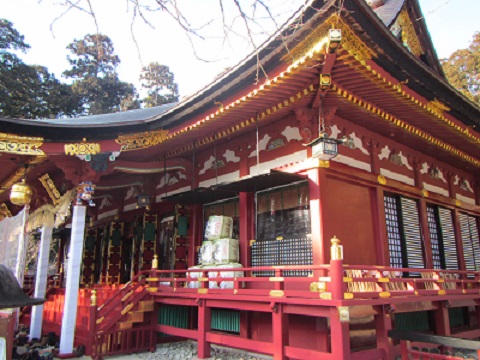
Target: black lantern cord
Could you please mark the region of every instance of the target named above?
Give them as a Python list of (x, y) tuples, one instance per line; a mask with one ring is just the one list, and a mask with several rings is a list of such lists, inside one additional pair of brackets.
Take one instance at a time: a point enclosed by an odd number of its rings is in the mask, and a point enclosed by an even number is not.
[(26, 182), (26, 179), (28, 167), (28, 163), (24, 163), (23, 166), (24, 167), (24, 171), (22, 179)]

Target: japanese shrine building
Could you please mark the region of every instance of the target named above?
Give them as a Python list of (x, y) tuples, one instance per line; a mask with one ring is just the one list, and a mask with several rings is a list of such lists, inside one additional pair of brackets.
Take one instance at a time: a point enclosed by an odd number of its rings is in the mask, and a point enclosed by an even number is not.
[[(259, 63), (254, 53), (194, 95), (180, 102), (153, 108), (72, 119), (36, 120), (0, 118), (0, 201), (4, 213), (16, 215), (22, 208), (9, 203), (10, 188), (26, 174), (26, 183), (35, 190), (29, 210), (32, 224), (54, 229), (56, 225), (43, 223), (44, 216), (63, 216), (71, 231), (61, 231), (60, 247), (71, 246), (68, 262), (60, 250), (56, 270), (68, 263), (66, 286), (52, 289), (43, 310), (43, 327), (64, 334), (63, 353), (70, 353), (74, 342), (88, 345), (86, 351), (96, 357), (155, 348), (156, 343), (172, 337), (198, 340), (199, 358), (209, 357), (211, 343), (272, 355), (277, 359), (350, 359), (392, 358), (398, 347), (387, 335), (392, 328), (471, 338), (480, 337), (480, 108), (447, 84), (416, 0), (314, 1), (259, 48)], [(231, 286), (221, 287), (221, 275), (196, 268), (205, 230), (205, 224), (211, 214), (233, 218), (233, 238), (239, 240), (239, 262), (243, 267), (228, 276)], [(330, 159), (312, 143), (318, 138), (338, 148), (338, 155)], [(52, 311), (55, 300), (62, 299), (81, 310), (61, 313)], [(77, 325), (75, 336), (64, 333), (61, 323)], [(94, 187), (91, 207), (84, 186)], [(343, 254), (333, 240), (339, 238)]]

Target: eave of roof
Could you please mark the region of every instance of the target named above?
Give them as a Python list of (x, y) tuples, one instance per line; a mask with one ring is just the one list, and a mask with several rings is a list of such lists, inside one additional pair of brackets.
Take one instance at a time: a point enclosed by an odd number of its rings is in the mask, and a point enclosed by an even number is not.
[[(14, 125), (14, 133), (31, 136), (43, 136), (46, 141), (69, 141), (87, 138), (91, 140), (114, 138), (121, 134), (148, 131), (162, 128), (171, 129), (182, 127), (214, 108), (214, 101), (221, 102), (229, 98), (239, 96), (254, 84), (258, 65), (256, 53), (251, 55), (197, 93), (177, 104), (151, 109), (145, 109), (122, 113), (80, 118), (84, 123), (70, 125), (68, 120), (55, 121), (43, 120), (0, 119), (0, 132), (11, 133)], [(403, 47), (364, 0), (346, 0), (343, 4), (344, 14), (361, 25), (365, 33), (359, 35), (380, 51), (376, 61), (396, 78), (409, 81), (408, 86), (429, 100), (437, 98), (453, 107), (452, 114), (467, 125), (475, 125), (480, 128), (480, 109), (453, 88), (443, 79)], [(301, 12), (304, 25), (287, 39), (290, 43), (299, 42), (308, 34), (309, 30), (329, 16), (329, 10), (334, 9), (335, 0), (327, 1), (313, 1), (301, 9), (275, 34), (259, 47), (259, 56), (265, 69), (269, 72), (281, 63), (281, 58), (285, 54), (284, 41), (278, 38), (279, 32), (286, 32)]]
[[(31, 120), (8, 118), (0, 118), (0, 132), (12, 133), (12, 126), (15, 126), (14, 133), (19, 135), (43, 137), (46, 142), (78, 141), (84, 138), (91, 140), (103, 140), (116, 138), (118, 135), (162, 129), (169, 129), (192, 120), (196, 116), (212, 108), (215, 102), (220, 102), (256, 83), (257, 57), (255, 50), (227, 72), (217, 78), (198, 92), (171, 107), (159, 109), (158, 113), (142, 112), (144, 109), (125, 112), (81, 117), (70, 123), (72, 119), (54, 120), (48, 119), (40, 120)], [(280, 57), (277, 49), (282, 47), (283, 41), (278, 39), (302, 13), (312, 12), (310, 6), (315, 0), (310, 0), (307, 4), (299, 8), (285, 23), (280, 29), (258, 47), (257, 51), (266, 71), (271, 70), (272, 59), (278, 61)], [(123, 120), (115, 122), (115, 116), (119, 116)], [(327, 0), (328, 7), (336, 0)], [(100, 132), (97, 127), (102, 127)], [(102, 119), (106, 122), (101, 124)]]
[(362, 0), (351, 0), (344, 3), (344, 9), (346, 16), (361, 26), (365, 33), (361, 35), (370, 45), (378, 50), (379, 55), (375, 61), (393, 76), (401, 81), (408, 81), (408, 86), (428, 100), (438, 99), (451, 107), (450, 113), (466, 125), (475, 127), (475, 129), (480, 130), (480, 107), (472, 102), (455, 89), (441, 76), (408, 51), (391, 33), (370, 7)]

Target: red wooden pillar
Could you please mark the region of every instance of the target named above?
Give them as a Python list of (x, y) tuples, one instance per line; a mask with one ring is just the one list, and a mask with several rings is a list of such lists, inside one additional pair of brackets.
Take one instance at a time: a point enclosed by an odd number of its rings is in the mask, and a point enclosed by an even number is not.
[[(250, 246), (250, 241), (256, 238), (255, 231), (255, 212), (254, 193), (239, 192), (239, 249), (240, 247), (239, 262), (245, 267), (251, 267)], [(251, 336), (250, 313), (246, 311), (240, 311), (240, 336), (243, 338), (250, 338)], [(245, 144), (240, 152), (239, 173), (240, 177), (248, 175), (250, 171), (247, 145)]]
[[(427, 205), (426, 200), (423, 196), (419, 201), (419, 208), (420, 224), (423, 236), (424, 249), (425, 257), (425, 267), (428, 269), (433, 269), (433, 259), (431, 242), (429, 224), (428, 225)], [(421, 177), (420, 169), (421, 165), (419, 161), (415, 160), (413, 166), (414, 170), (415, 186), (422, 191), (423, 187), (422, 176)]]
[(376, 254), (377, 264), (383, 266), (388, 266), (390, 263), (389, 257), (388, 244), (386, 222), (384, 202), (384, 194), (383, 189), (379, 186), (377, 186), (371, 190), (371, 199), (373, 219), (373, 223), (375, 235), (375, 241), (376, 245), (375, 250)]
[(392, 323), (391, 314), (385, 310), (385, 306), (379, 306), (379, 312), (374, 316), (375, 322), (376, 332), (377, 348), (385, 350), (386, 355), (386, 359), (390, 360), (394, 360), (394, 348), (391, 340), (388, 336), (388, 331), (392, 329)]
[(328, 324), (327, 319), (327, 318), (323, 317), (320, 317), (316, 318), (316, 329), (317, 337), (316, 335), (317, 340), (316, 342), (317, 346), (317, 350), (323, 352), (329, 352)]
[(425, 248), (425, 267), (428, 269), (434, 269), (433, 262), (432, 247), (431, 242), (430, 231), (428, 223), (427, 206), (426, 200), (422, 197), (419, 201), (419, 207), (420, 223), (423, 236), (423, 240)]
[(239, 236), (240, 258), (240, 263), (245, 267), (249, 267), (251, 263), (249, 246), (250, 248), (250, 240), (255, 239), (254, 225), (255, 221), (254, 217), (255, 213), (254, 204), (254, 194), (252, 193), (241, 192), (239, 195)]
[(333, 358), (338, 359), (346, 360), (350, 359), (351, 355), (350, 350), (350, 346), (349, 321), (343, 321), (340, 319), (339, 308), (333, 306), (330, 310), (330, 321), (331, 343), (332, 352)]
[(201, 205), (194, 205), (190, 208), (191, 214), (190, 212), (191, 225), (189, 237), (190, 237), (189, 243), (188, 256), (188, 267), (196, 265), (198, 252), (197, 248), (201, 246), (202, 241), (203, 237), (203, 209)]
[(310, 198), (311, 233), (312, 239), (313, 261), (313, 265), (325, 264), (327, 259), (326, 254), (326, 248), (324, 234), (324, 215), (322, 197), (325, 197), (326, 191), (326, 173), (324, 168), (314, 168), (309, 170), (308, 171), (308, 178)]
[[(375, 246), (377, 264), (383, 266), (389, 266), (389, 259), (388, 244), (385, 213), (384, 202), (384, 193), (381, 184), (379, 184), (371, 189), (371, 202), (373, 221), (375, 241), (376, 247)], [(370, 148), (371, 152), (371, 166), (372, 174), (380, 175), (380, 168), (378, 154), (379, 156), (379, 144), (372, 140)]]
[(405, 340), (401, 340), (400, 345), (401, 356), (401, 360), (408, 360), (410, 359), (408, 355), (408, 354), (410, 347), (410, 341)]
[(440, 301), (438, 307), (434, 312), (435, 320), (435, 329), (436, 335), (445, 336), (451, 336), (449, 313), (446, 301)]
[(211, 308), (208, 307), (205, 300), (200, 299), (198, 309), (198, 330), (197, 334), (198, 350), (198, 358), (202, 359), (209, 358), (211, 349), (210, 343), (206, 341), (207, 332), (209, 332), (211, 328)]
[(274, 304), (272, 308), (272, 322), (273, 352), (273, 356), (274, 360), (282, 360), (286, 359), (285, 354), (285, 348), (288, 344), (288, 331), (287, 318), (283, 311), (283, 304)]

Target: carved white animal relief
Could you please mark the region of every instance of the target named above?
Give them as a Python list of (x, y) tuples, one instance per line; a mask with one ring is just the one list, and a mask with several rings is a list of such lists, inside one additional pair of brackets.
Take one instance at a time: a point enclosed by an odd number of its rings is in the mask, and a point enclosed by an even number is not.
[(215, 162), (215, 158), (212, 154), (208, 160), (206, 160), (204, 164), (202, 169), (199, 172), (200, 176), (201, 175), (205, 174), (207, 170), (211, 169), (213, 165)]
[(281, 134), (286, 138), (288, 142), (289, 142), (293, 140), (303, 140), (303, 137), (301, 136), (299, 128), (297, 127), (286, 126), (284, 130), (283, 130)]
[(172, 176), (167, 174), (168, 184), (171, 185), (178, 183), (180, 181), (174, 176)]
[(445, 183), (447, 182), (442, 171), (439, 168), (438, 171), (438, 178), (444, 182)]
[(409, 164), (408, 159), (400, 150), (399, 154), (398, 154), (402, 161), (402, 163), (407, 169), (412, 170), (413, 170), (413, 167)]
[(178, 171), (177, 174), (178, 179), (181, 180), (186, 180), (187, 178), (185, 173), (181, 171)]
[(331, 133), (330, 137), (334, 139), (337, 139), (340, 134), (341, 134), (341, 130), (339, 129), (337, 125), (334, 125), (330, 127), (331, 131)]
[(382, 148), (378, 156), (378, 157), (380, 160), (384, 159), (388, 159), (390, 155), (391, 151), (388, 146), (384, 146), (386, 147)]
[(128, 200), (134, 197), (135, 193), (135, 187), (131, 186), (127, 191), (126, 196), (124, 200)]
[(454, 185), (458, 185), (460, 181), (460, 179), (458, 175), (455, 175), (454, 181)]
[(109, 199), (108, 197), (104, 197), (102, 200), (99, 208), (100, 210), (106, 207), (108, 207), (112, 205), (112, 204)]
[(461, 183), (461, 188), (472, 193), (474, 192), (473, 189), (470, 184), (468, 180), (463, 180)]
[(425, 163), (422, 163), (422, 168), (420, 170), (420, 174), (427, 174), (430, 167), (428, 163), (427, 162), (423, 162)]
[(159, 189), (163, 187), (166, 183), (168, 179), (168, 174), (164, 174), (161, 178), (159, 183), (156, 188)]
[(231, 162), (236, 163), (240, 161), (240, 157), (238, 157), (236, 156), (234, 151), (230, 150), (226, 150), (223, 156), (228, 161), (226, 162)]
[[(259, 151), (266, 150), (268, 144), (271, 138), (268, 134), (265, 134), (263, 138), (260, 140), (259, 141), (259, 146), (258, 144)], [(256, 149), (255, 149), (250, 153), (249, 157), (253, 157), (257, 155)]]
[(349, 136), (353, 141), (354, 146), (360, 150), (363, 154), (368, 155), (370, 154), (368, 150), (364, 147), (363, 142), (360, 138), (356, 136), (355, 132), (352, 132)]

